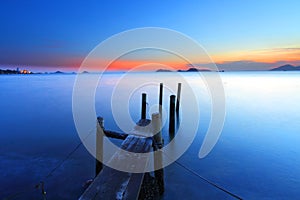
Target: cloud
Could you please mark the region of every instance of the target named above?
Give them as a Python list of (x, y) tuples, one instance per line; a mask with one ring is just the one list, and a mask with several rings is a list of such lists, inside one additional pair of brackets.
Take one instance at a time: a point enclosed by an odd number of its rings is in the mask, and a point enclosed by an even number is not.
[(300, 48), (293, 48), (287, 47), (289, 48), (278, 48), (266, 49), (258, 50), (256, 51), (263, 52), (295, 52), (300, 53)]
[(289, 47), (285, 48), (279, 48), (261, 49), (244, 51), (226, 52), (218, 54), (212, 55), (213, 60), (218, 63), (234, 62), (238, 62), (242, 61), (243, 62), (247, 61), (246, 62), (269, 63), (274, 63), (282, 61), (291, 62), (296, 62), (300, 60), (300, 48), (294, 48)]
[[(241, 71), (254, 70), (258, 71), (267, 70), (287, 64), (289, 64), (296, 65), (296, 66), (300, 65), (300, 58), (299, 60), (293, 61), (278, 61), (273, 63), (265, 62), (258, 62), (245, 60), (237, 61), (229, 61), (221, 63), (216, 63), (217, 66), (219, 70), (232, 71)], [(209, 67), (213, 64), (211, 63), (204, 64), (200, 63), (193, 64), (194, 67), (205, 68), (211, 68)]]

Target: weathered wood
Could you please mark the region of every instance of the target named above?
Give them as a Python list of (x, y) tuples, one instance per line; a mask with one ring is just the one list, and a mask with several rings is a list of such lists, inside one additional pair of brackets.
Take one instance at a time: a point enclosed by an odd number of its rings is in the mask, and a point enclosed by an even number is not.
[(153, 113), (152, 116), (152, 128), (151, 126), (153, 136), (155, 143), (155, 144), (160, 145), (162, 145), (162, 141), (161, 124), (161, 117), (159, 113)]
[(175, 132), (175, 100), (176, 96), (175, 95), (171, 95), (170, 98), (170, 103), (169, 118), (169, 134), (173, 135)]
[(112, 138), (125, 140), (128, 135), (129, 134), (123, 133), (119, 133), (114, 131), (104, 130), (105, 137), (106, 136)]
[(154, 166), (156, 170), (154, 172), (155, 176), (158, 186), (160, 195), (164, 193), (164, 179), (163, 162), (163, 158), (161, 149), (163, 146), (163, 141), (161, 131), (161, 117), (159, 113), (156, 113), (152, 114), (152, 121), (153, 131), (154, 137), (153, 135), (154, 141), (154, 152), (155, 150), (154, 157)]
[(141, 119), (146, 119), (146, 103), (147, 105), (146, 101), (146, 97), (147, 97), (146, 93), (142, 93), (142, 100), (141, 115)]
[[(131, 200), (132, 199), (137, 199), (139, 195), (139, 191), (140, 191), (144, 176), (144, 173), (132, 173), (129, 182), (128, 182), (125, 194), (125, 199)], [(145, 138), (147, 141), (142, 145), (136, 145), (134, 149), (133, 148), (133, 152), (141, 153), (145, 153), (150, 152), (152, 144), (152, 139), (150, 138)], [(149, 157), (142, 156), (137, 163), (135, 162), (136, 166), (137, 164), (136, 169), (140, 169), (145, 168), (148, 162)], [(141, 142), (141, 140), (137, 140), (140, 142)]]
[(159, 96), (159, 113), (162, 119), (162, 112), (163, 98), (163, 83), (160, 83)]
[[(144, 178), (144, 173), (129, 173), (125, 171), (140, 171), (146, 167), (149, 159), (149, 155), (140, 154), (150, 152), (152, 145), (152, 138), (136, 135), (128, 135), (123, 142), (119, 151), (115, 153), (109, 162), (109, 165), (116, 166), (120, 166), (124, 171), (119, 171), (115, 169), (110, 168), (106, 165), (103, 169), (79, 199), (82, 200), (114, 199), (124, 199), (129, 200), (138, 198), (140, 189)], [(137, 123), (137, 127), (143, 128), (143, 127), (147, 128), (151, 121), (146, 119), (142, 119)], [(128, 152), (132, 152), (135, 154), (128, 154)]]
[(96, 167), (95, 171), (96, 177), (103, 168), (102, 159), (103, 161), (103, 140), (104, 132), (103, 134), (104, 124), (104, 119), (102, 117), (98, 117), (97, 119), (97, 123), (96, 140)]
[(176, 109), (176, 115), (179, 116), (180, 101), (181, 95), (181, 83), (178, 83), (177, 94)]
[(140, 136), (148, 137), (152, 137), (153, 135), (152, 131), (152, 127), (151, 126), (147, 126), (151, 123), (151, 120), (147, 119), (141, 119), (133, 129), (134, 130), (130, 131), (130, 134)]
[(144, 127), (150, 124), (151, 122), (151, 120), (147, 119), (141, 119), (135, 124), (138, 126)]
[[(144, 175), (144, 173), (130, 173), (116, 170), (105, 166), (99, 175), (95, 178), (93, 182), (84, 193), (80, 198), (80, 200), (84, 200), (113, 199), (137, 199), (140, 189)], [(122, 168), (129, 170), (141, 169), (146, 167), (149, 158), (143, 154), (138, 153), (146, 153), (150, 151), (152, 144), (152, 139), (144, 137), (129, 135), (123, 142), (121, 148), (123, 150), (136, 153), (132, 158), (132, 154), (128, 155), (125, 151), (120, 151), (115, 154), (110, 161), (111, 164), (119, 166), (122, 166)]]

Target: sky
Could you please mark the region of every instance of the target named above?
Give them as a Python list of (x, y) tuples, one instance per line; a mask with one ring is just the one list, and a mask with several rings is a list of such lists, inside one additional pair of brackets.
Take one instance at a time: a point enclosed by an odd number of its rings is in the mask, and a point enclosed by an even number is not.
[[(96, 0), (76, 1), (58, 1), (54, 0), (48, 1), (31, 0), (23, 1), (10, 0), (0, 2), (0, 9), (0, 68), (19, 66), (25, 68), (29, 68), (35, 71), (50, 71), (54, 70), (71, 71), (78, 69), (85, 57), (100, 43), (113, 35), (129, 29), (147, 27), (161, 27), (175, 30), (189, 36), (203, 46), (212, 60), (221, 68), (227, 70), (263, 70), (289, 63), (300, 66), (300, 0), (230, 0), (226, 1), (216, 0), (174, 1), (168, 0), (160, 1), (156, 0), (146, 1), (117, 1), (113, 0), (107, 1)], [(113, 68), (121, 70), (127, 69), (126, 63), (135, 64), (144, 62), (142, 57), (137, 55), (129, 61), (125, 58), (116, 62)], [(195, 65), (203, 66), (201, 60), (195, 60)]]

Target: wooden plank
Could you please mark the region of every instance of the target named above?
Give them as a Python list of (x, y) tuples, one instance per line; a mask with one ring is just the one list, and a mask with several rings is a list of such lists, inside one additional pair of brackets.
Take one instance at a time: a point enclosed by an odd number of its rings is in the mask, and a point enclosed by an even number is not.
[[(103, 169), (88, 188), (79, 199), (82, 200), (115, 199), (137, 199), (143, 179), (145, 173), (129, 173), (116, 170), (105, 166)], [(109, 162), (115, 166), (123, 166), (121, 167), (128, 170), (144, 169), (148, 162), (149, 157), (139, 153), (145, 153), (150, 151), (152, 146), (152, 138), (147, 138), (147, 137), (128, 135), (121, 145), (121, 149), (126, 151), (118, 151)], [(127, 151), (135, 153), (136, 154), (129, 154)]]
[(151, 121), (152, 120), (146, 119), (141, 119), (133, 129), (131, 132), (132, 135), (134, 135), (148, 137), (152, 137), (153, 135), (152, 126), (150, 125)]
[(106, 136), (112, 138), (119, 139), (123, 139), (121, 140), (127, 139), (125, 138), (129, 135), (128, 134), (115, 132), (115, 131), (104, 130), (105, 137)]
[[(138, 197), (139, 191), (140, 191), (144, 176), (144, 173), (133, 173), (132, 175), (131, 173), (131, 177), (129, 180), (125, 194), (124, 199), (128, 200), (137, 199)], [(152, 146), (152, 140), (149, 138), (144, 138), (145, 141), (144, 144), (137, 145), (133, 151), (134, 152), (146, 153), (150, 151)], [(141, 158), (139, 164), (141, 165), (137, 167), (145, 168), (149, 158), (143, 157), (145, 158)]]

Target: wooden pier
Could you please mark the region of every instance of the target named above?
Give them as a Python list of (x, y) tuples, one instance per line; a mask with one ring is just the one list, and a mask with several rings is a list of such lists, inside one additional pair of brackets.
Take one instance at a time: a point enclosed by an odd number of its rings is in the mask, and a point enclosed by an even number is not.
[[(158, 113), (151, 114), (152, 119), (146, 119), (146, 93), (142, 94), (141, 118), (131, 132), (127, 133), (119, 133), (107, 130), (104, 127), (104, 120), (101, 116), (97, 118), (96, 149), (96, 176), (90, 186), (85, 191), (79, 199), (82, 200), (97, 200), (110, 199), (123, 200), (146, 199), (158, 199), (164, 193), (164, 170), (162, 167), (163, 158), (162, 153), (160, 150), (163, 146), (163, 142), (161, 130), (161, 111), (163, 91), (163, 85), (160, 83), (159, 102), (160, 108)], [(103, 158), (103, 137), (107, 136), (111, 138), (122, 139), (123, 141), (119, 150), (113, 155), (108, 164), (110, 166), (121, 166), (128, 170), (121, 171), (105, 166), (100, 162)], [(149, 154), (141, 154), (153, 151), (159, 151), (154, 158), (154, 166), (156, 170), (152, 176), (149, 172), (143, 173), (130, 173), (124, 171), (134, 171), (134, 168), (139, 169), (145, 169), (148, 163), (149, 158)], [(171, 130), (170, 134), (174, 134), (174, 120), (173, 118), (175, 114), (175, 95), (172, 95), (171, 100), (172, 108), (170, 112), (171, 119), (170, 124)], [(136, 154), (129, 154), (125, 152), (132, 152)], [(139, 162), (135, 162), (138, 158)]]
[[(79, 199), (82, 200), (114, 199), (139, 199), (138, 197), (146, 194), (140, 194), (143, 182), (146, 188), (149, 184), (144, 181), (145, 173), (130, 173), (116, 170), (107, 166), (102, 167), (98, 159), (96, 162), (96, 172), (99, 173), (91, 184)], [(146, 119), (141, 119), (138, 123), (132, 134), (121, 134), (103, 129), (105, 135), (113, 138), (124, 139), (121, 145), (121, 149), (129, 152), (138, 153), (134, 158), (130, 157), (131, 154), (127, 155), (124, 151), (119, 151), (115, 153), (109, 162), (113, 165), (123, 166), (129, 170), (133, 170), (132, 166), (137, 169), (147, 168), (146, 167), (149, 157), (139, 153), (147, 153), (151, 151), (151, 148), (156, 145), (153, 137), (148, 137), (149, 132), (149, 128), (142, 129), (143, 125), (145, 127), (151, 123), (151, 121)], [(158, 184), (154, 185), (152, 184), (151, 189), (153, 193), (149, 195), (154, 199), (159, 196), (159, 191)], [(103, 123), (103, 119), (99, 117), (98, 120), (101, 129), (100, 123)], [(97, 152), (97, 156), (101, 157), (103, 152)], [(138, 163), (134, 162), (134, 160), (139, 159)], [(148, 179), (152, 177), (148, 173)], [(154, 114), (154, 116), (159, 115), (160, 114)], [(163, 176), (158, 179), (163, 179)], [(127, 158), (125, 160), (121, 158)], [(152, 180), (154, 180), (153, 176)]]

